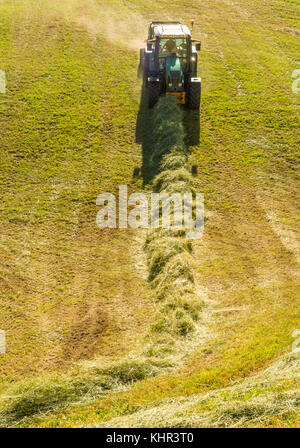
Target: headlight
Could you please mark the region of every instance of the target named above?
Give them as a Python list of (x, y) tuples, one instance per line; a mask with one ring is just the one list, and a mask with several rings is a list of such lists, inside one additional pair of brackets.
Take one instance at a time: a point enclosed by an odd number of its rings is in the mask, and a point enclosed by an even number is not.
[(191, 61), (194, 62), (196, 61), (196, 57), (194, 55), (192, 58), (191, 56)]

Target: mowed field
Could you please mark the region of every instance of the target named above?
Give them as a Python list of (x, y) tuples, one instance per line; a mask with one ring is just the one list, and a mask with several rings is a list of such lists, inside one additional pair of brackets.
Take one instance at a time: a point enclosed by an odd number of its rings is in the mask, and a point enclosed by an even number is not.
[[(1, 196), (0, 271), (0, 329), (6, 331), (7, 353), (0, 355), (0, 423), (4, 426), (194, 426), (299, 426), (299, 357), (291, 355), (294, 330), (300, 329), (299, 251), (299, 94), (292, 91), (293, 71), (300, 68), (299, 20), (300, 4), (295, 0), (248, 1), (244, 0), (160, 1), (133, 0), (89, 1), (1, 0), (0, 5), (0, 69), (6, 72), (6, 93), (0, 95), (0, 192)], [(155, 365), (157, 372), (129, 362), (140, 362), (156, 306), (147, 277), (143, 249), (146, 232), (126, 230), (99, 230), (96, 225), (96, 197), (103, 192), (117, 193), (119, 185), (126, 184), (132, 192), (152, 190), (143, 166), (146, 142), (136, 137), (138, 120), (141, 115), (141, 83), (137, 79), (138, 51), (147, 35), (147, 23), (151, 20), (178, 20), (188, 24), (191, 17), (196, 19), (194, 37), (202, 40), (199, 68), (203, 89), (199, 144), (190, 147), (190, 162), (197, 166), (197, 182), (205, 196), (205, 229), (203, 239), (194, 242), (194, 263), (199, 295), (204, 302), (197, 337), (178, 339), (178, 352), (168, 367)], [(98, 389), (100, 379), (94, 377), (96, 367), (104, 376), (116, 379), (116, 385)], [(64, 378), (55, 402), (47, 405), (47, 399), (57, 388), (57, 378)], [(109, 366), (122, 363), (117, 373)]]

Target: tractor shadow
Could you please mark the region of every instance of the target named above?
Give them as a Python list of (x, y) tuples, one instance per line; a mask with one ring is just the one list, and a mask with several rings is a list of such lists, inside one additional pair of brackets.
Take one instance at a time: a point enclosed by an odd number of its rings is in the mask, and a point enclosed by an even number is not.
[[(152, 110), (148, 108), (148, 98), (147, 89), (142, 86), (141, 91), (140, 105), (137, 117), (136, 126), (136, 143), (141, 144), (142, 148), (142, 164), (141, 168), (135, 168), (133, 175), (135, 178), (138, 174), (142, 177), (144, 186), (150, 183), (159, 172), (159, 168), (158, 164), (153, 164), (151, 157), (154, 145), (152, 133), (153, 127), (153, 120), (155, 116), (155, 106)], [(183, 108), (183, 123), (185, 134), (185, 142), (188, 148), (189, 147), (198, 145), (200, 140), (200, 112), (189, 110)], [(197, 167), (193, 167), (193, 171), (197, 171)]]

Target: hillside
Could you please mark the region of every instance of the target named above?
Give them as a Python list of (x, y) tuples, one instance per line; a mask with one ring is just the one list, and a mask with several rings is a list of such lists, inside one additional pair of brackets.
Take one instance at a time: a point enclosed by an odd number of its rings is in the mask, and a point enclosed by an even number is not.
[[(266, 426), (299, 427), (299, 354), (292, 354), (293, 332), (300, 327), (299, 262), (299, 172), (298, 168), (299, 132), (299, 94), (292, 91), (293, 73), (299, 66), (299, 2), (293, 0), (248, 1), (244, 0), (182, 1), (110, 0), (66, 1), (24, 0), (17, 2), (0, 0), (0, 69), (6, 71), (6, 92), (0, 95), (0, 183), (1, 187), (0, 328), (6, 331), (7, 352), (0, 355), (0, 425), (32, 427), (123, 426)], [(184, 250), (187, 268), (192, 270), (193, 290), (188, 304), (175, 303), (174, 317), (181, 306), (188, 313), (177, 323), (160, 324), (168, 312), (155, 299), (155, 282), (151, 281), (151, 241), (145, 230), (99, 230), (96, 225), (96, 197), (103, 192), (118, 193), (118, 185), (128, 185), (131, 192), (151, 192), (157, 185), (155, 166), (150, 165), (159, 142), (157, 123), (167, 116), (175, 130), (172, 113), (178, 118), (178, 140), (185, 133), (185, 170), (195, 166), (193, 181), (205, 197), (205, 236)], [(188, 24), (193, 16), (196, 20), (194, 36), (203, 42), (198, 67), (203, 84), (201, 118), (162, 103), (151, 113), (146, 110), (141, 83), (137, 78), (138, 50), (143, 45), (149, 20), (179, 20)], [(162, 241), (164, 251), (170, 249), (171, 240)]]

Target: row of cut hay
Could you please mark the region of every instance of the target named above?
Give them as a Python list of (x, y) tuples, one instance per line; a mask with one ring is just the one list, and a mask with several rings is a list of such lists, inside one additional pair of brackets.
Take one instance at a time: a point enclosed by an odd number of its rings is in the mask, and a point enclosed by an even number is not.
[(33, 417), (59, 411), (75, 404), (82, 404), (96, 399), (111, 391), (121, 390), (136, 382), (152, 376), (154, 376), (171, 365), (162, 361), (155, 361), (147, 359), (129, 359), (114, 364), (106, 368), (100, 367), (96, 364), (88, 368), (80, 368), (73, 371), (68, 375), (61, 375), (57, 374), (24, 381), (16, 386), (12, 386), (7, 392), (5, 396), (0, 397), (0, 427), (9, 427), (19, 424), (27, 419), (29, 421)]
[[(148, 234), (145, 244), (145, 249), (147, 258), (149, 279), (154, 290), (157, 308), (153, 323), (150, 328), (152, 335), (158, 335), (153, 342), (156, 346), (160, 344), (165, 350), (156, 350), (150, 346), (149, 353), (158, 357), (158, 353), (172, 351), (172, 340), (179, 336), (184, 337), (194, 330), (195, 323), (199, 318), (199, 312), (201, 308), (201, 304), (195, 292), (195, 281), (193, 269), (192, 246), (191, 241), (185, 238), (185, 229), (177, 230), (172, 227), (168, 229), (152, 229)], [(152, 163), (158, 173), (153, 180), (153, 190), (157, 193), (165, 192), (169, 194), (190, 192), (195, 193), (194, 179), (188, 168), (188, 161), (189, 151), (185, 144), (182, 112), (173, 97), (168, 96), (160, 99), (154, 110), (153, 127), (153, 136), (154, 146), (152, 156)], [(174, 208), (171, 212), (171, 223), (174, 216)]]
[(299, 389), (300, 379), (300, 352), (286, 355), (264, 370), (255, 375), (245, 379), (225, 388), (195, 395), (189, 397), (169, 398), (151, 406), (143, 407), (125, 416), (114, 417), (110, 420), (101, 423), (101, 427), (128, 428), (146, 427), (159, 428), (190, 428), (215, 427), (219, 428), (264, 427), (284, 426), (291, 427), (299, 427), (300, 405)]

